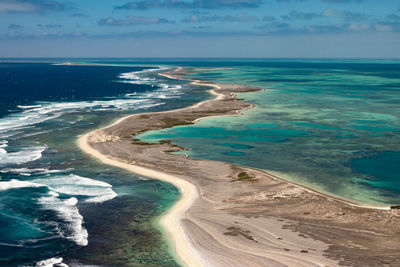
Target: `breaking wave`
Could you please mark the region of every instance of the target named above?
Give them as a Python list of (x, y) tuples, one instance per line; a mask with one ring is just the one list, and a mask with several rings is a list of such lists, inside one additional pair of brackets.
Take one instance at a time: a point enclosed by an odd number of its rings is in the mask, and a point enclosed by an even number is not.
[[(110, 184), (100, 181), (71, 174), (69, 175), (62, 175), (46, 178), (36, 179), (28, 181), (23, 181), (15, 179), (0, 182), (0, 191), (4, 191), (13, 189), (46, 187), (48, 190), (48, 194), (37, 199), (37, 203), (41, 205), (42, 209), (55, 211), (58, 218), (63, 222), (61, 234), (64, 238), (74, 241), (77, 245), (86, 246), (88, 243), (88, 233), (83, 224), (83, 218), (77, 206), (78, 202), (78, 198), (83, 198), (83, 202), (94, 203), (98, 203), (110, 200), (118, 196), (112, 189)], [(68, 198), (61, 196), (67, 194)]]

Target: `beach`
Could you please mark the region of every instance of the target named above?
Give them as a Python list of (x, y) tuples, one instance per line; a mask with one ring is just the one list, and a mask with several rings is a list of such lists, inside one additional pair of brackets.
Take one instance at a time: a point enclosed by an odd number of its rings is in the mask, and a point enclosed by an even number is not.
[[(160, 223), (166, 232), (172, 248), (181, 264), (185, 266), (333, 266), (339, 265), (360, 266), (395, 266), (400, 264), (400, 257), (397, 252), (400, 248), (400, 213), (398, 209), (380, 209), (365, 207), (314, 191), (310, 189), (284, 180), (270, 173), (256, 169), (215, 161), (192, 159), (183, 155), (170, 154), (184, 149), (167, 141), (156, 144), (147, 144), (133, 137), (146, 131), (194, 123), (205, 117), (215, 116), (238, 115), (243, 110), (252, 108), (252, 105), (238, 100), (235, 94), (256, 92), (262, 89), (234, 84), (215, 84), (203, 81), (191, 81), (196, 84), (213, 87), (210, 93), (217, 95), (215, 99), (204, 101), (186, 108), (162, 112), (131, 115), (118, 120), (110, 126), (85, 134), (79, 138), (79, 147), (89, 155), (106, 164), (129, 170), (135, 173), (171, 183), (181, 191), (181, 198), (161, 219)], [(180, 68), (163, 76), (174, 79), (185, 79), (180, 76), (185, 73), (185, 69)]]
[[(88, 145), (88, 139), (89, 133), (79, 138), (79, 145), (81, 149), (90, 155), (95, 157), (105, 164), (125, 169), (141, 175), (161, 180), (172, 184), (178, 188), (181, 193), (181, 197), (169, 212), (162, 217), (160, 223), (167, 231), (172, 240), (171, 244), (176, 252), (180, 255), (180, 258), (186, 266), (202, 266), (198, 263), (201, 262), (195, 250), (189, 244), (179, 222), (185, 216), (183, 215), (198, 197), (198, 192), (194, 185), (184, 180), (162, 172), (156, 171), (131, 164), (129, 164), (113, 159), (107, 157), (102, 154)], [(115, 123), (119, 123), (122, 119)]]

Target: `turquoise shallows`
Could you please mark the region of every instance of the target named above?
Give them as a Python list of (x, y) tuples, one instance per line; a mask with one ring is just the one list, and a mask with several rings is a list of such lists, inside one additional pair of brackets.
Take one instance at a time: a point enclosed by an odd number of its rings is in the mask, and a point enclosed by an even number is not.
[(376, 205), (400, 204), (400, 182), (399, 172), (396, 166), (400, 166), (400, 159), (398, 155), (400, 148), (400, 64), (380, 62), (322, 62), (298, 61), (294, 62), (253, 62), (228, 68), (203, 68), (197, 73), (189, 73), (189, 77), (223, 83), (236, 83), (265, 88), (262, 92), (257, 93), (239, 94), (239, 98), (257, 105), (253, 109), (245, 111), (243, 116), (215, 117), (202, 120), (194, 125), (176, 127), (159, 131), (152, 131), (141, 135), (142, 139), (153, 142), (163, 139), (173, 140), (176, 144), (190, 149), (190, 156), (197, 158), (219, 160), (274, 171), (288, 179), (354, 201)]

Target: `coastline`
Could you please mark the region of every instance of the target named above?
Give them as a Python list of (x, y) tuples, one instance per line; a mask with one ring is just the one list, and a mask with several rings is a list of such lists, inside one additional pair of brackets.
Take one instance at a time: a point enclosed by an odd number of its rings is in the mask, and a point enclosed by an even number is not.
[[(85, 134), (78, 138), (78, 145), (81, 150), (87, 154), (96, 158), (105, 164), (124, 169), (143, 176), (149, 177), (170, 183), (179, 189), (180, 197), (178, 201), (173, 205), (171, 209), (165, 212), (159, 219), (159, 223), (166, 232), (169, 238), (169, 242), (179, 261), (186, 266), (204, 266), (197, 253), (191, 245), (179, 221), (183, 218), (185, 213), (199, 196), (197, 188), (189, 182), (178, 177), (131, 164), (127, 164), (117, 160), (112, 159), (92, 148), (88, 143), (88, 139), (89, 135), (95, 132), (121, 123), (125, 120), (134, 115), (127, 115), (117, 120), (109, 125)], [(213, 87), (220, 90), (219, 85), (204, 83), (198, 81), (192, 80), (192, 84)], [(218, 93), (211, 89), (209, 93), (216, 96), (214, 100), (219, 100), (223, 99), (223, 95)], [(174, 110), (176, 111), (189, 108), (195, 108), (205, 102), (211, 100), (204, 100), (191, 106)], [(161, 73), (160, 75), (172, 79), (180, 79), (170, 75)], [(80, 64), (65, 64), (68, 65), (82, 65)], [(175, 71), (183, 69), (179, 67)], [(195, 122), (203, 118), (198, 118)]]
[[(188, 266), (200, 266), (198, 257), (199, 257), (187, 241), (187, 239), (179, 223), (184, 213), (198, 197), (198, 193), (195, 186), (186, 181), (164, 173), (155, 171), (142, 167), (124, 163), (116, 160), (110, 159), (88, 145), (87, 141), (90, 134), (90, 132), (78, 138), (78, 144), (82, 151), (96, 158), (105, 164), (120, 168), (125, 169), (134, 173), (167, 182), (172, 184), (179, 189), (181, 195), (179, 199), (167, 213), (162, 216), (159, 223), (164, 227), (172, 241), (171, 244), (178, 255), (180, 260)], [(126, 117), (123, 117), (112, 124), (116, 124), (124, 120)]]
[[(152, 119), (155, 115), (166, 116), (189, 111), (194, 113), (203, 108), (203, 116), (186, 116), (183, 121), (179, 120), (164, 124), (169, 127), (177, 125), (194, 123), (206, 117), (238, 114), (244, 110), (253, 107), (253, 105), (236, 100), (236, 93), (258, 91), (258, 88), (238, 87), (234, 90), (228, 88), (234, 85), (225, 86), (178, 77), (183, 68), (179, 68), (173, 73), (159, 74), (168, 78), (175, 79), (190, 80), (193, 84), (214, 87), (209, 93), (216, 95), (215, 99), (203, 101), (189, 107), (176, 110), (153, 113), (145, 113), (123, 117), (110, 125), (86, 134), (79, 138), (79, 145), (83, 151), (107, 164), (126, 169), (139, 174), (168, 182), (179, 188), (181, 196), (177, 203), (161, 218), (160, 223), (166, 230), (174, 250), (182, 264), (189, 266), (204, 266), (204, 261), (213, 265), (223, 265), (231, 260), (236, 263), (241, 254), (247, 256), (244, 262), (250, 262), (256, 266), (264, 266), (263, 263), (300, 264), (307, 266), (322, 264), (336, 265), (339, 261), (332, 256), (328, 258), (322, 254), (329, 248), (325, 245), (323, 247), (317, 237), (307, 246), (311, 247), (314, 243), (316, 247), (308, 250), (303, 249), (293, 255), (290, 249), (281, 247), (270, 249), (258, 247), (252, 250), (243, 245), (248, 241), (260, 243), (257, 238), (249, 235), (250, 231), (234, 226), (226, 227), (230, 230), (218, 238), (214, 237), (222, 247), (238, 252), (238, 256), (231, 259), (215, 260), (212, 255), (199, 240), (209, 242), (202, 240), (200, 234), (194, 234), (196, 227), (209, 234), (216, 231), (200, 220), (190, 209), (195, 209), (194, 205), (200, 202), (213, 202), (219, 209), (223, 202), (219, 202), (206, 197), (208, 193), (200, 185), (202, 181), (193, 180), (193, 177), (188, 177), (188, 173), (176, 171), (168, 165), (155, 169), (153, 165), (146, 160), (136, 161), (130, 153), (121, 149), (121, 143), (127, 145), (131, 136), (155, 127), (145, 127), (137, 132), (132, 131), (132, 121), (139, 119), (147, 120)], [(341, 205), (363, 210), (368, 208), (314, 190), (285, 180), (263, 171), (236, 165), (219, 163), (218, 167), (225, 169), (230, 168), (234, 169), (235, 175), (245, 172), (249, 174), (246, 179), (233, 178), (231, 182), (240, 182), (242, 188), (256, 187), (254, 184), (261, 180), (268, 178), (278, 185), (284, 184), (283, 192), (287, 192), (280, 196), (284, 201), (293, 197), (303, 197), (307, 195), (305, 199), (309, 201), (309, 194), (315, 203), (316, 196), (327, 201), (327, 205), (334, 201), (336, 206)], [(282, 224), (278, 222), (282, 218), (277, 216), (271, 221), (265, 220), (259, 224), (258, 220), (251, 220), (255, 223), (251, 226), (247, 220), (238, 221), (252, 230), (253, 235), (260, 234), (259, 239), (271, 243), (272, 239), (260, 230), (261, 225), (268, 225), (272, 228)], [(167, 142), (157, 146), (151, 146), (147, 144), (148, 149), (153, 149), (152, 154), (172, 151), (178, 151), (182, 149)], [(305, 240), (298, 240), (286, 232), (275, 229), (282, 236), (291, 241), (291, 245), (297, 247)], [(231, 210), (222, 220), (231, 221), (230, 216), (246, 212), (237, 207), (232, 208), (228, 205)], [(242, 244), (234, 245), (224, 236), (243, 237), (248, 240), (241, 240)], [(233, 105), (222, 112), (216, 109), (222, 107), (216, 104), (225, 101)], [(140, 152), (146, 145), (135, 140), (133, 144)], [(239, 194), (232, 202), (250, 203)], [(181, 223), (189, 220), (197, 226), (188, 226), (189, 222)], [(173, 155), (178, 163), (182, 156)], [(197, 167), (202, 166), (197, 160), (193, 160)], [(381, 212), (373, 207), (371, 212)], [(295, 229), (304, 235), (303, 229)], [(228, 257), (231, 252), (227, 251), (224, 256)], [(121, 130), (123, 124), (129, 128)], [(311, 250), (316, 251), (311, 256)], [(162, 128), (159, 124), (156, 129)], [(321, 245), (321, 250), (316, 249)], [(257, 188), (251, 188), (252, 192)], [(214, 214), (215, 218), (220, 214)], [(297, 219), (287, 217), (291, 220)], [(255, 201), (259, 201), (256, 196)], [(205, 204), (199, 208), (204, 208)], [(121, 156), (124, 153), (128, 155)], [(166, 171), (162, 171), (164, 167)]]
[[(339, 195), (332, 194), (328, 192), (321, 189), (312, 188), (312, 187), (289, 180), (279, 176), (279, 174), (269, 170), (265, 170), (252, 167), (245, 166), (241, 166), (241, 167), (254, 169), (274, 176), (275, 178), (294, 185), (297, 186), (302, 187), (315, 193), (325, 196), (330, 197), (349, 205), (357, 207), (372, 209), (390, 210), (390, 206), (374, 206), (369, 203), (362, 203), (353, 201), (350, 199), (345, 198)], [(217, 84), (209, 83), (202, 83), (202, 81), (190, 79), (183, 78), (168, 74), (160, 73), (159, 75), (170, 79), (185, 80), (192, 81), (191, 84), (198, 85), (213, 87), (213, 88), (220, 89), (220, 88)], [(209, 93), (216, 96), (215, 100), (221, 100), (223, 97), (223, 95), (219, 94), (212, 89), (208, 91)], [(237, 112), (240, 113), (255, 106), (251, 103), (250, 106)], [(199, 118), (192, 122), (195, 123), (203, 119), (209, 118), (213, 116), (208, 116), (206, 117)], [(206, 101), (203, 101), (193, 105), (191, 107), (195, 107)], [(174, 71), (180, 71), (184, 68), (179, 67)]]

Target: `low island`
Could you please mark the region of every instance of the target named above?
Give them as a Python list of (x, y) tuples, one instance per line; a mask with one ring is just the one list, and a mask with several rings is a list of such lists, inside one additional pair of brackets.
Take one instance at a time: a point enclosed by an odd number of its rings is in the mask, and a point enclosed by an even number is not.
[[(223, 162), (193, 159), (187, 156), (173, 153), (184, 149), (166, 140), (156, 144), (144, 142), (134, 136), (147, 131), (195, 123), (200, 119), (212, 116), (235, 115), (246, 109), (252, 108), (251, 104), (240, 101), (236, 96), (237, 93), (251, 93), (262, 89), (233, 84), (215, 84), (203, 81), (191, 80), (196, 84), (212, 87), (211, 93), (217, 95), (215, 99), (204, 101), (189, 107), (176, 110), (132, 115), (120, 119), (111, 125), (86, 134), (79, 138), (79, 145), (87, 154), (100, 160), (104, 163), (126, 169), (135, 173), (171, 183), (181, 191), (181, 198), (160, 220), (178, 262), (185, 266), (387, 266), (400, 266), (400, 209), (367, 207), (325, 194), (285, 180), (265, 171)], [(160, 74), (172, 79), (188, 79), (181, 76), (191, 69), (179, 68), (172, 72)]]

